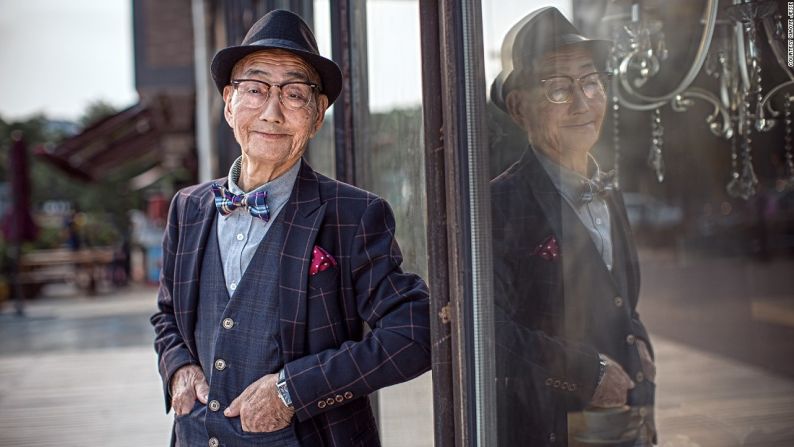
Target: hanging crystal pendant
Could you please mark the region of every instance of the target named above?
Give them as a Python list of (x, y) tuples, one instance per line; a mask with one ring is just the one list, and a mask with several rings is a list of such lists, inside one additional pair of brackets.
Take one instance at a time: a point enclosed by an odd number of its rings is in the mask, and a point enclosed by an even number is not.
[[(740, 144), (740, 160), (741, 164), (739, 172), (740, 176), (738, 180), (737, 195), (743, 199), (747, 200), (756, 193), (756, 188), (758, 181), (752, 164), (751, 145), (752, 141), (751, 137), (752, 127), (749, 122), (751, 109), (750, 100), (753, 90), (752, 86), (745, 94), (742, 104), (744, 111), (743, 117), (744, 121), (742, 138)], [(752, 79), (756, 79), (754, 75)]]
[(742, 152), (741, 156), (742, 160), (742, 164), (739, 182), (739, 195), (742, 199), (747, 200), (755, 194), (758, 183), (758, 180), (753, 167), (751, 153), (751, 140), (748, 135), (742, 142)]
[(761, 64), (757, 47), (757, 36), (755, 22), (751, 21), (744, 21), (744, 30), (746, 37), (746, 46), (747, 64), (750, 71), (749, 76), (750, 85), (742, 93), (740, 108), (738, 128), (741, 137), (738, 160), (740, 164), (738, 171), (739, 176), (734, 185), (733, 179), (729, 185), (729, 194), (746, 200), (757, 193), (758, 179), (754, 171), (752, 156), (751, 136), (753, 129), (764, 131), (767, 127), (767, 123), (760, 119), (760, 114), (753, 115), (751, 101), (755, 100), (756, 110), (760, 105), (762, 99), (761, 92)]
[(792, 128), (792, 97), (787, 95), (786, 96), (784, 106), (785, 137), (784, 154), (785, 171), (784, 172), (784, 188), (788, 190), (794, 189), (794, 154)]
[[(731, 140), (731, 173), (730, 180), (726, 186), (726, 191), (730, 197), (737, 198), (740, 196), (739, 183), (740, 176), (739, 171), (739, 158), (737, 144), (738, 137), (734, 136)], [(734, 135), (738, 135), (738, 131), (737, 133)]]
[(620, 162), (621, 158), (620, 139), (619, 127), (620, 119), (620, 111), (619, 98), (615, 94), (612, 98), (613, 138), (614, 164), (614, 184), (616, 188), (620, 188)]
[(659, 183), (663, 182), (665, 174), (665, 166), (662, 152), (664, 132), (661, 120), (661, 108), (656, 108), (652, 114), (651, 123), (651, 145), (648, 157), (648, 165), (655, 171), (657, 179)]

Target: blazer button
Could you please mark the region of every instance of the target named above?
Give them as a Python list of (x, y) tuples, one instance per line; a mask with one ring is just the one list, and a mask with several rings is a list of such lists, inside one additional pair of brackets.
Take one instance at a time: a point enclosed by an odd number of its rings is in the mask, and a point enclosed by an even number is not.
[(349, 400), (353, 398), (353, 393), (349, 391), (348, 391), (344, 393), (344, 398)]
[(335, 401), (339, 403), (343, 402), (344, 401), (344, 397), (341, 395), (336, 395), (335, 397)]
[(317, 404), (318, 408), (322, 409), (326, 408), (326, 404), (327, 405), (325, 401), (319, 401)]
[(567, 382), (563, 382), (561, 388), (564, 390), (568, 390), (569, 385), (568, 384)]
[(569, 391), (573, 392), (576, 391), (577, 387), (576, 384), (572, 383), (570, 384), (569, 385)]
[(616, 307), (622, 307), (623, 305), (623, 298), (619, 296), (616, 296), (613, 301)]
[(328, 405), (334, 405), (336, 403), (334, 399), (335, 398), (330, 397), (326, 399), (327, 406)]
[(636, 338), (635, 335), (631, 334), (629, 334), (626, 338), (626, 342), (628, 345), (632, 345), (636, 342)]
[(559, 380), (555, 380), (553, 384), (554, 389), (555, 388), (559, 388), (561, 384), (561, 381)]
[(225, 360), (221, 359), (217, 359), (214, 363), (215, 368), (219, 371), (220, 371), (224, 370), (227, 366)]
[(637, 372), (636, 377), (635, 375), (636, 382), (643, 382), (644, 380), (644, 374), (641, 372)]
[(226, 329), (231, 329), (234, 325), (234, 320), (231, 318), (225, 318), (222, 322), (222, 326)]
[(217, 438), (213, 437), (211, 437), (208, 443), (209, 447), (218, 447), (219, 445), (219, 441)]
[(552, 386), (553, 382), (553, 379), (551, 378), (547, 378), (545, 381), (545, 385), (548, 386)]
[(211, 411), (216, 412), (220, 409), (220, 404), (217, 400), (214, 400), (210, 401), (208, 406)]
[(548, 437), (549, 441), (553, 443), (556, 441), (556, 435), (554, 433), (550, 433)]

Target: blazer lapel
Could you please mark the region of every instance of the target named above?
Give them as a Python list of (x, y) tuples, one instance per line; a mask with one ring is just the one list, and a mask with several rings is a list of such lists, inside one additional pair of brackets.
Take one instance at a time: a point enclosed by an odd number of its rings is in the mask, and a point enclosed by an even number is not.
[[(563, 263), (562, 277), (565, 300), (592, 300), (594, 291), (600, 290), (607, 293), (602, 286), (606, 286), (617, 292), (617, 283), (607, 267), (580, 218), (558, 190), (530, 147), (523, 156), (527, 163), (528, 173), (527, 177), (532, 193), (546, 215), (560, 245), (561, 258)], [(583, 332), (587, 326), (586, 322), (589, 317), (587, 310), (593, 304), (586, 302), (567, 302), (562, 304), (566, 314), (566, 333), (571, 337), (584, 336)]]
[[(185, 206), (185, 217), (180, 224), (180, 252), (176, 261), (178, 268), (175, 272), (176, 279), (182, 283), (179, 292), (175, 292), (175, 304), (180, 326), (183, 337), (190, 351), (198, 358), (194, 336), (196, 317), (196, 310), (199, 293), (200, 277), (200, 270), (206, 245), (217, 211), (214, 205), (214, 197), (211, 190), (207, 184), (203, 191), (197, 191), (189, 197)], [(224, 180), (220, 179), (215, 182)]]
[(636, 249), (622, 196), (619, 192), (612, 192), (607, 201), (612, 219), (612, 238), (615, 261), (612, 271), (617, 283), (621, 286), (621, 294), (635, 300), (639, 293), (639, 264)]
[(303, 355), (306, 330), (307, 294), (310, 260), (319, 229), (324, 217), (327, 204), (321, 203), (317, 176), (305, 160), (301, 160), (302, 165), (290, 198), (284, 209), (285, 236), (281, 254), (279, 289), (280, 329), (283, 359), (287, 362)]

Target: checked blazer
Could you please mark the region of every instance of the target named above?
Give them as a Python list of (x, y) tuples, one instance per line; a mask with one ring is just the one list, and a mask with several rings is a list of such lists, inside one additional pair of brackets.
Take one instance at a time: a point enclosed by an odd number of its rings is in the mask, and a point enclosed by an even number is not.
[(652, 407), (655, 384), (635, 379), (642, 368), (635, 340), (642, 339), (651, 347), (648, 335), (636, 311), (639, 294), (639, 266), (624, 205), (619, 191), (612, 191), (605, 199), (610, 211), (614, 262), (611, 272), (606, 266), (585, 226), (555, 186), (530, 147), (519, 161), (491, 182), (494, 269), (497, 394), (499, 445), (567, 446), (567, 413), (580, 411), (587, 406), (597, 385), (599, 374), (599, 353), (605, 354), (619, 363), (638, 385), (629, 393), (628, 404), (638, 407)]
[[(430, 368), (429, 304), (427, 287), (420, 277), (401, 270), (402, 255), (395, 239), (395, 220), (387, 203), (375, 195), (315, 173), (305, 160), (301, 160), (302, 165), (290, 198), (282, 211), (284, 220), (284, 240), (280, 255), (280, 273), (278, 293), (281, 352), (289, 390), (295, 409), (294, 423), (302, 446), (379, 446), (377, 430), (367, 396), (375, 390), (414, 378)], [(178, 368), (187, 364), (199, 364), (194, 336), (200, 267), (216, 211), (213, 195), (208, 182), (178, 191), (172, 202), (163, 243), (163, 265), (158, 296), (159, 312), (150, 318), (156, 333), (155, 341), (167, 412), (170, 408), (169, 379)], [(320, 246), (334, 257), (338, 265), (315, 275), (308, 275), (314, 246)]]

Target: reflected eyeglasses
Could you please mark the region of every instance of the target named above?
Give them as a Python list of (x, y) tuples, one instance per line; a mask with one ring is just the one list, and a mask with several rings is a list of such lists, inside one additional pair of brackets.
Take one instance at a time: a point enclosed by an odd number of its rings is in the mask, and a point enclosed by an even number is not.
[(574, 84), (578, 84), (585, 97), (589, 99), (593, 99), (605, 97), (608, 84), (612, 74), (608, 72), (592, 72), (584, 75), (576, 79), (566, 75), (556, 75), (540, 80), (543, 87), (545, 96), (548, 101), (556, 104), (571, 103), (574, 93)]
[(291, 110), (297, 110), (306, 107), (311, 101), (315, 89), (319, 90), (319, 86), (315, 83), (299, 81), (289, 82), (281, 84), (271, 84), (263, 81), (251, 79), (235, 79), (230, 82), (237, 91), (241, 98), (241, 104), (247, 107), (258, 108), (264, 106), (269, 99), (271, 91), (275, 87), (279, 88), (278, 98), (281, 105)]

